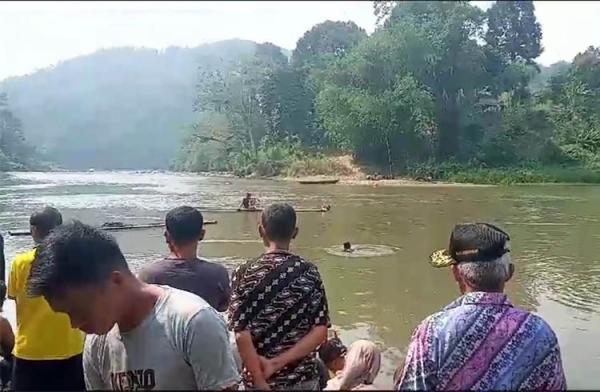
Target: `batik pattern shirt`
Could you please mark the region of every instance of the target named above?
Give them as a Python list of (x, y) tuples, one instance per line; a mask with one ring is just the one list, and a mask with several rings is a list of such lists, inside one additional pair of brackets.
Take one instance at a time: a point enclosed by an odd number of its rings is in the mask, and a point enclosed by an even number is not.
[(557, 338), (548, 324), (538, 316), (512, 306), (504, 293), (473, 292), (462, 296), (441, 311), (425, 319), (414, 332), (408, 351), (403, 372), (397, 386), (399, 390), (566, 390), (566, 383)]
[[(329, 326), (329, 315), (324, 287), (316, 266), (298, 256), (283, 252), (265, 254), (239, 267), (233, 274), (229, 326), (235, 332), (249, 330), (258, 354), (267, 358), (273, 358), (293, 346), (314, 327), (320, 325)], [(276, 373), (268, 381), (272, 388), (284, 388), (309, 380), (317, 380), (316, 350), (299, 361), (289, 364)], [(245, 385), (252, 386), (252, 381), (247, 373), (244, 373)]]

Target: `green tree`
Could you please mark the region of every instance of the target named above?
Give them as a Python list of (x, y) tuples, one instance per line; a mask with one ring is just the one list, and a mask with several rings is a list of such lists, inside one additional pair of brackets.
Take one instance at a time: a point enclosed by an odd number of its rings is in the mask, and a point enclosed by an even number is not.
[(542, 32), (541, 27), (535, 15), (533, 1), (525, 0), (521, 1), (496, 1), (486, 12), (488, 29), (485, 35), (485, 39), (488, 49), (495, 54), (500, 56), (502, 61), (506, 63), (510, 63), (518, 61), (522, 61), (528, 64), (534, 64), (534, 60), (542, 53), (541, 38), (542, 40)]
[(367, 36), (365, 30), (356, 25), (354, 22), (336, 22), (328, 20), (324, 22), (316, 25), (305, 33), (297, 42), (296, 47), (292, 53), (292, 64), (297, 67), (308, 66), (316, 66), (323, 65), (328, 62), (329, 57), (339, 58), (344, 56), (346, 52)]
[(25, 141), (22, 124), (21, 120), (14, 115), (10, 109), (8, 103), (8, 96), (4, 93), (0, 93), (0, 170), (23, 169), (30, 167), (34, 164), (34, 157), (35, 153), (33, 148), (28, 145)]
[(373, 3), (373, 13), (376, 18), (376, 25), (380, 26), (390, 15), (393, 8), (397, 5), (398, 1), (380, 0), (374, 0)]
[(393, 32), (393, 39), (405, 44), (395, 55), (406, 59), (406, 69), (431, 90), (436, 102), (436, 119), (438, 131), (436, 154), (439, 161), (458, 156), (460, 151), (460, 139), (464, 129), (469, 126), (478, 94), (487, 83), (482, 65), (484, 57), (482, 49), (477, 43), (477, 39), (481, 37), (484, 18), (483, 12), (477, 7), (465, 2), (442, 1), (436, 2), (425, 1), (421, 2), (401, 2), (393, 9), (390, 17), (386, 22), (385, 28)]
[(532, 1), (497, 1), (486, 11), (487, 23), (487, 30), (485, 37), (486, 70), (491, 74), (492, 80), (491, 86), (497, 95), (507, 91), (515, 90), (514, 99), (527, 99), (529, 95), (528, 85), (540, 70), (535, 60), (542, 52), (541, 40), (542, 36), (542, 31), (534, 12), (534, 6)]

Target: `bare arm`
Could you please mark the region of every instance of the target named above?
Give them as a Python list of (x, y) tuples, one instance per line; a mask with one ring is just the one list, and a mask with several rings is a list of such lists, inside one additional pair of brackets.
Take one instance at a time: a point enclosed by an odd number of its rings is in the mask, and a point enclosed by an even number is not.
[(261, 367), (259, 356), (253, 344), (250, 332), (245, 330), (240, 332), (236, 333), (236, 340), (240, 356), (245, 368), (249, 371), (252, 376), (255, 387), (266, 390), (270, 389), (267, 383)]
[(323, 325), (317, 325), (312, 328), (310, 332), (301, 339), (293, 346), (276, 357), (268, 360), (262, 360), (265, 372), (267, 378), (278, 371), (282, 368), (291, 363), (299, 360), (307, 356), (326, 340), (327, 336), (327, 326)]
[(0, 347), (2, 352), (2, 356), (6, 358), (7, 356), (11, 354), (14, 347), (15, 340), (13, 331), (11, 326), (7, 319), (3, 318), (0, 321)]

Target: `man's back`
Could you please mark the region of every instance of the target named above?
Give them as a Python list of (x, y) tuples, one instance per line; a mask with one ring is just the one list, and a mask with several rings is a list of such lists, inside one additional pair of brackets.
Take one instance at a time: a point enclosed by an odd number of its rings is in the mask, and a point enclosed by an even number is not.
[(557, 390), (566, 388), (559, 347), (555, 334), (544, 320), (534, 314), (512, 306), (504, 293), (475, 292), (464, 295), (439, 312), (425, 319), (413, 334), (403, 373), (398, 385), (398, 390), (490, 390), (543, 389)]
[(217, 310), (222, 312), (227, 310), (231, 293), (228, 273), (225, 267), (221, 265), (196, 258), (187, 260), (183, 259), (169, 258), (145, 266), (139, 274), (140, 279), (147, 283), (165, 285), (196, 294), (202, 298)]
[(16, 256), (11, 266), (7, 293), (9, 298), (15, 299), (16, 303), (17, 327), (14, 354), (17, 358), (32, 360), (50, 360), (65, 359), (82, 353), (84, 336), (81, 331), (72, 328), (68, 315), (54, 312), (43, 297), (32, 298), (27, 295), (26, 290), (27, 281), (36, 250), (35, 249)]
[[(280, 251), (265, 254), (255, 260), (249, 262), (238, 268), (233, 276), (233, 286), (230, 310), (230, 328), (237, 332), (249, 329), (255, 347), (258, 354), (267, 358), (273, 358), (293, 346), (316, 326), (330, 324), (324, 287), (317, 269), (313, 264), (287, 252)], [(272, 387), (288, 387), (309, 380), (317, 379), (316, 353), (312, 353), (290, 366), (285, 367), (275, 374), (269, 382)], [(246, 385), (252, 385), (251, 381), (246, 378)]]

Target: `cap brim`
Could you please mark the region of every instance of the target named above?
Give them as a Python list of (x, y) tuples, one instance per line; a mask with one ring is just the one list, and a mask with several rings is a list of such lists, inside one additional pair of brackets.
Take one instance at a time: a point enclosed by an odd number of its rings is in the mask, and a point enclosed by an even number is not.
[(433, 267), (438, 268), (442, 268), (447, 267), (456, 263), (456, 262), (450, 255), (447, 249), (444, 249), (433, 252), (430, 257), (430, 263)]

